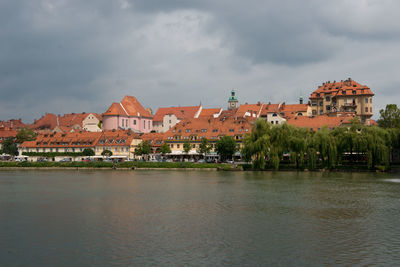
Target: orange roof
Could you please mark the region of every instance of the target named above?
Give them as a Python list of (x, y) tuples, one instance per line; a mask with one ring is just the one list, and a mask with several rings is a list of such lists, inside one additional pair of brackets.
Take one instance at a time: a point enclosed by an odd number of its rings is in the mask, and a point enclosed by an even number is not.
[(16, 137), (16, 136), (18, 132), (15, 130), (14, 130), (7, 128), (2, 127), (1, 129), (0, 127), (0, 143), (1, 143), (6, 139), (12, 137)]
[(20, 147), (41, 148), (39, 147), (45, 148), (49, 148), (47, 147), (54, 148), (69, 147), (88, 148), (86, 147), (92, 148), (100, 137), (102, 133), (100, 132), (93, 132), (80, 131), (73, 133), (61, 133), (39, 134), (35, 141), (27, 141), (21, 144)]
[(130, 146), (131, 143), (134, 138), (140, 138), (140, 135), (128, 130), (108, 130), (102, 132), (100, 137), (95, 145), (98, 146)]
[(155, 114), (153, 120), (154, 121), (159, 122), (163, 121), (164, 116), (167, 115), (172, 114), (176, 116), (179, 120), (190, 118), (194, 118), (195, 114), (199, 111), (200, 107), (201, 106), (186, 106), (184, 107), (173, 107), (159, 108)]
[(215, 113), (216, 114), (220, 114), (222, 110), (222, 108), (210, 108), (208, 109), (202, 109), (201, 113), (200, 113), (199, 117), (213, 117)]
[(149, 111), (145, 109), (135, 97), (131, 96), (125, 96), (120, 103), (112, 103), (112, 104), (108, 110), (102, 115), (105, 116), (112, 116), (116, 115), (129, 116), (142, 117), (146, 117), (151, 118), (152, 116), (149, 112)]
[(204, 117), (200, 118), (187, 119), (182, 121), (176, 125), (171, 129), (164, 134), (164, 139), (173, 141), (176, 140), (175, 137), (182, 137), (178, 140), (190, 140), (191, 136), (196, 136), (200, 138), (206, 138), (210, 140), (216, 139), (220, 136), (226, 135), (231, 136), (240, 136), (251, 131), (252, 124), (255, 118), (245, 117), (247, 118), (207, 118)]
[(56, 115), (51, 113), (47, 113), (39, 119), (34, 121), (34, 123), (30, 125), (30, 127), (36, 130), (50, 129), (54, 129), (57, 125), (57, 117)]
[(5, 127), (6, 127), (14, 129), (24, 128), (28, 126), (27, 125), (23, 123), (21, 119), (15, 120), (17, 119), (13, 119), (5, 121), (0, 121), (0, 128)]
[(107, 116), (107, 115), (111, 116), (113, 115), (128, 116), (127, 112), (123, 109), (120, 103), (115, 103), (115, 102), (111, 104), (111, 105), (105, 113), (103, 113), (103, 116)]
[(241, 117), (246, 116), (244, 115), (248, 112), (252, 114), (251, 115), (252, 117), (254, 113), (257, 116), (259, 116), (261, 111), (264, 104), (260, 103), (254, 104), (246, 104), (240, 105), (236, 113), (236, 116)]
[[(295, 116), (300, 112), (307, 112), (308, 108), (308, 104), (285, 104), (285, 102), (277, 104), (266, 104), (263, 108), (262, 113), (261, 111), (261, 116), (265, 116), (270, 113), (279, 113), (284, 117), (291, 117)], [(302, 114), (305, 115), (307, 114)]]
[(320, 87), (311, 94), (310, 99), (318, 99), (322, 98), (327, 95), (333, 96), (342, 96), (349, 95), (347, 96), (358, 95), (367, 95), (372, 96), (374, 95), (369, 87), (360, 84), (356, 82), (349, 78), (348, 80), (337, 82), (336, 81), (323, 83)]
[(160, 147), (163, 143), (164, 137), (164, 133), (146, 133), (141, 136), (142, 140), (143, 141), (147, 141), (151, 143), (153, 147)]
[(322, 116), (308, 117), (304, 116), (300, 116), (292, 118), (289, 118), (287, 121), (288, 124), (303, 128), (308, 128), (314, 131), (315, 131), (323, 127), (333, 128), (338, 127), (344, 124), (350, 124), (352, 119), (354, 118), (354, 115), (343, 116), (335, 117), (330, 117), (326, 115), (320, 115)]

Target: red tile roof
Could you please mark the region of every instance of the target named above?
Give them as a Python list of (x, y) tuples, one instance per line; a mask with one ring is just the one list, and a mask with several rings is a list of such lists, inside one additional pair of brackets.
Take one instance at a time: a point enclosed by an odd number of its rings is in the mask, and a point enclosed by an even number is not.
[(38, 135), (35, 141), (27, 141), (21, 144), (20, 147), (35, 148), (46, 148), (77, 147), (81, 148), (94, 147), (97, 141), (100, 137), (102, 133), (100, 132), (91, 132), (80, 131), (73, 133), (62, 133), (40, 134)]
[(190, 118), (194, 118), (195, 114), (199, 111), (200, 107), (201, 106), (187, 106), (183, 107), (173, 107), (159, 108), (155, 114), (153, 120), (154, 121), (158, 122), (162, 122), (165, 115), (173, 114), (174, 115), (180, 120)]
[(153, 147), (159, 147), (163, 144), (164, 140), (164, 133), (146, 133), (141, 136), (142, 140), (143, 141), (147, 141), (151, 143)]
[(18, 132), (15, 130), (4, 127), (1, 127), (0, 130), (0, 143), (3, 143), (4, 140), (11, 137), (16, 137), (16, 136)]
[(307, 116), (308, 104), (285, 104), (285, 102), (278, 104), (268, 104), (264, 105), (263, 110), (262, 108), (261, 116), (267, 116), (267, 114), (274, 113), (279, 113), (282, 117), (286, 118), (293, 117), (297, 116), (298, 113), (303, 113), (303, 116)]
[(126, 116), (145, 117), (152, 118), (152, 116), (149, 112), (149, 111), (145, 109), (135, 97), (131, 96), (125, 96), (120, 103), (112, 103), (112, 104), (108, 110), (102, 115), (105, 116), (110, 116), (121, 115)]
[(354, 115), (343, 116), (335, 117), (330, 117), (326, 115), (322, 115), (320, 116), (310, 117), (300, 116), (292, 118), (289, 118), (287, 121), (288, 124), (303, 128), (307, 128), (311, 129), (315, 131), (323, 127), (333, 128), (341, 126), (345, 124), (350, 124), (352, 119), (354, 119)]
[(220, 114), (220, 113), (222, 110), (222, 108), (213, 108), (205, 109), (203, 108), (199, 116), (200, 117), (213, 117), (215, 113), (216, 114)]
[(251, 132), (252, 123), (254, 122), (255, 118), (248, 117), (244, 118), (232, 118), (203, 118), (187, 119), (182, 121), (175, 126), (164, 134), (164, 138), (171, 141), (175, 140), (175, 136), (181, 136), (183, 140), (188, 139), (192, 136), (197, 136), (200, 138), (204, 137), (210, 140), (217, 139), (219, 136), (228, 135), (228, 136), (243, 135), (246, 133)]
[(264, 104), (260, 103), (254, 104), (246, 104), (240, 105), (236, 113), (236, 116), (239, 117), (244, 117), (247, 112), (251, 113), (251, 115), (252, 117), (254, 113), (257, 116), (259, 116), (263, 107)]
[(354, 81), (349, 78), (348, 80), (337, 82), (336, 81), (323, 83), (320, 87), (311, 94), (310, 99), (318, 99), (322, 98), (326, 95), (331, 95), (332, 97), (337, 96), (342, 96), (346, 95), (350, 96), (355, 95), (368, 95), (372, 96), (374, 95), (370, 89), (370, 88), (365, 85), (362, 85)]
[(15, 120), (17, 119), (13, 119), (5, 121), (0, 121), (0, 128), (9, 127), (7, 128), (18, 129), (27, 127), (27, 125), (23, 123), (21, 119)]
[(30, 125), (31, 128), (37, 130), (50, 129), (54, 129), (57, 125), (57, 117), (56, 115), (51, 113), (47, 113), (39, 119), (34, 121), (34, 123)]
[(140, 135), (131, 131), (127, 130), (118, 130), (114, 131), (112, 130), (108, 130), (102, 132), (100, 137), (95, 145), (98, 146), (130, 146), (131, 143), (134, 138), (136, 138), (140, 139)]

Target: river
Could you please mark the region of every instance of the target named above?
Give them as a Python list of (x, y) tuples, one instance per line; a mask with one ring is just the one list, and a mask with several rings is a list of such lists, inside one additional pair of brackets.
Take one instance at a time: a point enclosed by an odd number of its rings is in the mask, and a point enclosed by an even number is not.
[(386, 266), (398, 266), (400, 262), (400, 175), (375, 173), (234, 172), (198, 171), (48, 171), (19, 171), (0, 171), (0, 266), (108, 266), (112, 265), (133, 266), (361, 266), (369, 265)]

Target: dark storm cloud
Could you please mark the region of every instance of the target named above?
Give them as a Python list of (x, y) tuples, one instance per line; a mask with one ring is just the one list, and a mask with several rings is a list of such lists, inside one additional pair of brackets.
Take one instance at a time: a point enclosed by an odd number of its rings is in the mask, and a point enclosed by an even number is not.
[(46, 112), (58, 113), (88, 111), (103, 112), (112, 101), (118, 101), (126, 94), (136, 95), (146, 106), (192, 105), (201, 102), (207, 106), (224, 106), (227, 94), (231, 88), (238, 88), (243, 101), (253, 102), (268, 99), (275, 101), (296, 101), (301, 91), (305, 97), (320, 83), (326, 80), (339, 80), (349, 77), (371, 86), (377, 95), (376, 106), (382, 107), (389, 98), (383, 97), (379, 101), (378, 94), (393, 94), (398, 102), (396, 90), (399, 81), (395, 70), (399, 68), (399, 20), (396, 13), (400, 3), (387, 0), (330, 1), (312, 0), (257, 1), (165, 0), (150, 1), (146, 0), (92, 0), (88, 1), (68, 0), (2, 0), (0, 7), (0, 119), (22, 116), (27, 121)]

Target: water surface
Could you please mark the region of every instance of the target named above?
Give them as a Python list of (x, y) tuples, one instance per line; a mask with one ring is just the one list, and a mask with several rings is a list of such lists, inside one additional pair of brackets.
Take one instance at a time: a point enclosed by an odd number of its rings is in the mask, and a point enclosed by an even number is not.
[(0, 171), (0, 266), (107, 266), (111, 265), (152, 266), (267, 266), (329, 266), (334, 265), (351, 266), (396, 266), (400, 265), (400, 176), (395, 174), (349, 173), (243, 172), (172, 171)]

